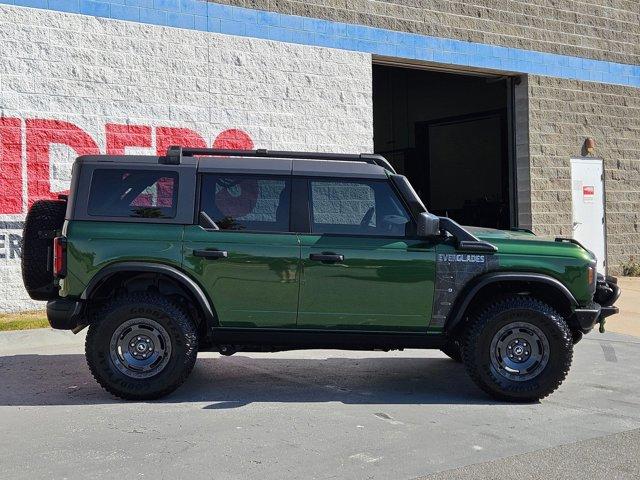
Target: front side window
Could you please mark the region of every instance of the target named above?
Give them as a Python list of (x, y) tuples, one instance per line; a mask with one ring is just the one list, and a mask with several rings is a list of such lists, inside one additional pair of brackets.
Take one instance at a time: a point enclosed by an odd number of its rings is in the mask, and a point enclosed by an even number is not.
[(291, 188), (291, 179), (284, 177), (233, 174), (205, 174), (202, 183), (201, 208), (218, 226), (222, 230), (234, 230), (276, 232), (287, 232), (289, 228), (289, 219)]
[(412, 224), (408, 213), (389, 184), (384, 181), (356, 180), (350, 181), (319, 180), (310, 180), (311, 229), (313, 233), (390, 236), (403, 236), (408, 235)]
[(178, 173), (169, 171), (110, 169), (97, 169), (93, 172), (88, 207), (88, 215), (95, 216), (147, 218), (167, 219), (174, 218), (176, 214), (178, 183)]

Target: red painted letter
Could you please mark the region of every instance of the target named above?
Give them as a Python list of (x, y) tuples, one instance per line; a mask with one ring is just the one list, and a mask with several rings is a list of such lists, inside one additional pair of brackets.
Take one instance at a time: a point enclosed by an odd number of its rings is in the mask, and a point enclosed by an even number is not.
[(134, 147), (151, 147), (151, 127), (147, 126), (119, 124), (106, 124), (105, 128), (106, 138), (106, 153), (109, 155), (125, 155), (125, 148), (129, 146)]
[(20, 213), (22, 210), (22, 201), (23, 197), (22, 186), (22, 153), (21, 122), (19, 118), (0, 118), (0, 214), (7, 214)]
[(26, 130), (28, 185), (28, 199), (29, 205), (40, 199), (55, 198), (58, 192), (51, 192), (50, 179), (50, 144), (62, 144), (73, 148), (78, 155), (99, 154), (99, 149), (95, 142), (85, 131), (74, 125), (64, 121), (40, 119), (27, 119), (26, 124)]
[(206, 142), (199, 134), (192, 130), (187, 128), (169, 127), (156, 127), (156, 145), (157, 155), (165, 155), (169, 146), (176, 145), (186, 147), (206, 148), (207, 146)]
[(218, 135), (213, 144), (213, 148), (240, 150), (251, 150), (254, 146), (252, 139), (246, 132), (236, 129), (230, 129), (222, 132)]

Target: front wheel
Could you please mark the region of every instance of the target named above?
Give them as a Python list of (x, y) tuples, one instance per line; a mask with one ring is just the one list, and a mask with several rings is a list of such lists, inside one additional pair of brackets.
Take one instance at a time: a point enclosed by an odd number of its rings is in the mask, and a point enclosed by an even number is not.
[(506, 298), (491, 305), (475, 319), (468, 329), (463, 350), (463, 359), (469, 375), (481, 389), (497, 399), (509, 401), (526, 402), (538, 400), (545, 397), (557, 389), (567, 375), (571, 364), (573, 352), (572, 334), (563, 317), (547, 304), (531, 297), (514, 296)]
[(135, 293), (116, 298), (105, 306), (89, 329), (86, 339), (85, 349), (87, 362), (93, 376), (104, 389), (121, 398), (131, 400), (146, 400), (159, 398), (173, 391), (181, 385), (192, 370), (196, 360), (198, 348), (197, 330), (188, 315), (162, 295), (148, 293)]

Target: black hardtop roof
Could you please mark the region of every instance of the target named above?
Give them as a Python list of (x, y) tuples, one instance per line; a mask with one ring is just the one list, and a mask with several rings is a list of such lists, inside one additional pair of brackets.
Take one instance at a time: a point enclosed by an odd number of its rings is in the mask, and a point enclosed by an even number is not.
[(395, 173), (394, 169), (383, 156), (372, 154), (352, 154), (258, 150), (239, 150), (188, 148), (173, 146), (168, 149), (166, 156), (124, 155), (89, 155), (78, 157), (77, 163), (102, 163), (140, 165), (171, 165), (196, 166), (199, 171), (208, 172), (247, 173), (275, 173), (300, 175), (386, 178), (387, 172)]

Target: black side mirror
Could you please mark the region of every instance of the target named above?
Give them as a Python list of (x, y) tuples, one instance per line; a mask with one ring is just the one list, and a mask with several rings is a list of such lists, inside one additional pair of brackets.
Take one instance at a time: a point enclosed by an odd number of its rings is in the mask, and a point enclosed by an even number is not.
[(423, 212), (418, 215), (417, 222), (417, 235), (420, 237), (430, 237), (439, 236), (441, 232), (440, 227), (440, 219), (438, 216), (431, 214), (427, 212)]

